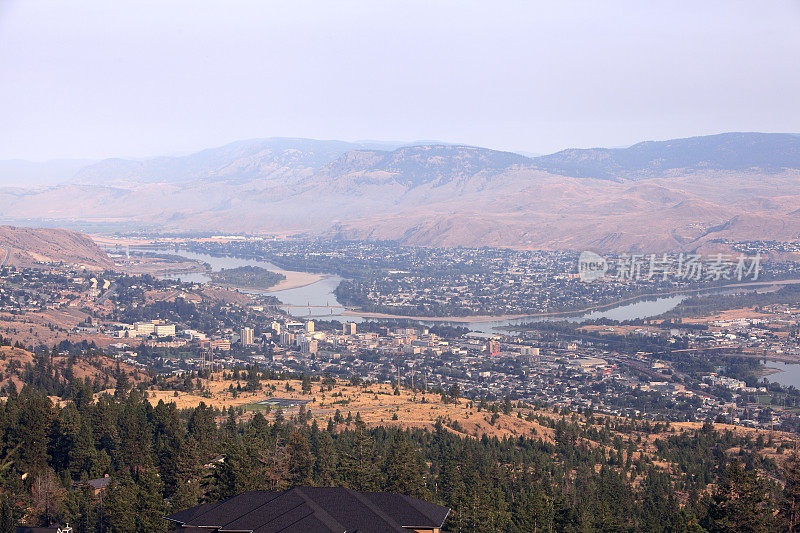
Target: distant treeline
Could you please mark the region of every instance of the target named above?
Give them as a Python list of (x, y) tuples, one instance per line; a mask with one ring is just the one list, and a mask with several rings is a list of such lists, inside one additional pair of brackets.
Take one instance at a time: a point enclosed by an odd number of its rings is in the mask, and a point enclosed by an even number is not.
[(699, 294), (683, 300), (677, 307), (659, 316), (659, 318), (667, 318), (672, 319), (690, 316), (707, 316), (723, 310), (756, 307), (762, 307), (779, 304), (792, 304), (797, 305), (800, 300), (800, 284), (784, 285), (776, 291), (768, 292), (758, 292), (751, 290), (747, 292), (732, 294)]

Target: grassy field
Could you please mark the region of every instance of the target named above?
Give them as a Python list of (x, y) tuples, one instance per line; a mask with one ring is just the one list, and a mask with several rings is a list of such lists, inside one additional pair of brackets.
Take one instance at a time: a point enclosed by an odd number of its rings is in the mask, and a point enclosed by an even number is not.
[[(241, 408), (250, 413), (261, 412), (273, 417), (278, 410), (276, 406), (269, 406), (257, 403), (271, 398), (290, 400), (306, 401), (305, 407), (319, 424), (323, 424), (339, 410), (343, 416), (360, 414), (363, 421), (371, 426), (382, 424), (432, 428), (440, 418), (448, 422), (458, 422), (462, 433), (477, 436), (484, 434), (501, 436), (540, 435), (548, 440), (551, 430), (533, 422), (518, 418), (515, 413), (511, 415), (501, 415), (491, 424), (492, 412), (480, 411), (467, 400), (460, 400), (457, 404), (443, 403), (438, 395), (404, 389), (397, 396), (389, 385), (352, 386), (344, 382), (338, 382), (329, 390), (314, 382), (310, 393), (302, 393), (302, 383), (298, 380), (262, 381), (263, 390), (233, 393), (228, 389), (245, 383), (221, 379), (220, 374), (214, 374), (211, 380), (201, 380), (203, 387), (211, 393), (209, 398), (200, 393), (179, 392), (176, 396), (174, 391), (149, 391), (149, 401), (155, 405), (160, 401), (175, 402), (178, 408), (196, 407), (201, 402), (220, 409), (234, 407)], [(285, 416), (289, 416), (300, 409), (296, 407), (282, 407)]]
[(248, 404), (241, 406), (245, 411), (260, 412), (267, 412), (271, 411), (271, 406), (266, 405), (257, 403), (251, 403), (253, 404)]
[[(337, 411), (345, 418), (359, 416), (369, 427), (388, 426), (425, 428), (432, 429), (439, 420), (452, 432), (466, 436), (481, 437), (516, 438), (522, 436), (540, 438), (546, 442), (555, 442), (555, 431), (550, 425), (561, 419), (585, 423), (587, 418), (576, 413), (561, 415), (550, 409), (515, 408), (508, 414), (479, 410), (471, 401), (462, 399), (455, 403), (444, 403), (439, 395), (406, 389), (401, 389), (397, 395), (389, 384), (374, 384), (367, 386), (354, 386), (340, 380), (330, 389), (316, 381), (308, 393), (303, 393), (301, 382), (296, 380), (262, 381), (263, 390), (233, 394), (229, 389), (231, 385), (236, 389), (237, 381), (223, 380), (217, 373), (209, 380), (202, 380), (203, 386), (212, 394), (210, 399), (198, 394), (180, 393), (175, 397), (173, 391), (151, 391), (149, 399), (154, 405), (160, 400), (175, 401), (179, 408), (192, 407), (202, 402), (219, 408), (236, 407), (244, 409), (244, 418), (260, 412), (270, 420), (274, 419), (279, 408), (258, 403), (270, 398), (307, 401), (305, 408), (319, 425), (324, 427)], [(702, 424), (695, 422), (671, 423), (670, 428), (659, 434), (644, 434), (641, 452), (655, 459), (655, 440), (672, 434), (699, 429)], [(776, 431), (772, 435), (776, 445), (762, 450), (763, 454), (779, 459), (776, 448), (779, 443), (794, 449), (796, 436)], [(718, 430), (729, 430), (754, 437), (760, 433), (767, 439), (770, 431), (724, 424), (714, 424)], [(288, 419), (299, 411), (299, 407), (282, 407), (280, 412)], [(597, 429), (601, 429), (607, 417), (614, 423), (614, 417), (596, 416)], [(577, 443), (593, 447), (603, 445), (579, 439)]]

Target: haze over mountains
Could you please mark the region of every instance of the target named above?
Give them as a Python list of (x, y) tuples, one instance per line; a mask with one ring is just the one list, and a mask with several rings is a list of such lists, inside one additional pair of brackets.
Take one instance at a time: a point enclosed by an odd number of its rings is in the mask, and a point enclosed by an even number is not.
[(415, 144), (275, 139), (242, 141), (184, 156), (139, 160), (109, 159), (83, 166), (62, 183), (0, 189), (0, 217), (8, 221), (42, 222), (53, 225), (81, 222), (167, 232), (180, 231), (251, 232), (336, 236), (346, 238), (389, 239), (415, 245), (480, 245), (544, 248), (657, 251), (696, 248), (714, 239), (796, 239), (800, 234), (800, 137), (793, 134), (728, 133), (718, 135), (637, 144), (628, 148), (573, 149), (538, 157), (469, 146), (422, 143)]
[(36, 185), (55, 185), (72, 179), (79, 170), (95, 162), (91, 160), (79, 159), (60, 159), (41, 162), (36, 162), (17, 159), (0, 161), (0, 187), (13, 186), (22, 187)]

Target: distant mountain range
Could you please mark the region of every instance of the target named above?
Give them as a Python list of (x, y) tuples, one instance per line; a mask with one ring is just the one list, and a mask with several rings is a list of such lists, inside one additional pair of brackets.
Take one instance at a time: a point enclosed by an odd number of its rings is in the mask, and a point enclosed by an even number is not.
[(569, 176), (619, 180), (625, 178), (631, 179), (662, 176), (677, 169), (710, 170), (728, 170), (743, 171), (755, 169), (773, 171), (789, 168), (800, 168), (800, 136), (794, 134), (734, 133), (725, 133), (717, 135), (678, 139), (657, 142), (651, 141), (642, 142), (627, 148), (607, 149), (603, 148), (589, 149), (571, 149), (534, 159), (536, 167), (551, 173)]
[(355, 143), (292, 138), (276, 138), (240, 141), (216, 148), (207, 149), (187, 156), (161, 157), (140, 160), (108, 159), (89, 165), (75, 173), (74, 180), (79, 183), (105, 184), (135, 181), (162, 182), (179, 182), (193, 180), (228, 180), (241, 181), (263, 179), (277, 174), (303, 175), (320, 168), (350, 151), (369, 149), (394, 149), (399, 147), (391, 143), (387, 145), (375, 142)]
[(585, 248), (653, 251), (696, 248), (721, 239), (797, 239), (800, 235), (800, 136), (792, 134), (727, 133), (718, 135), (637, 144), (627, 148), (573, 149), (538, 157), (471, 146), (425, 143), (342, 142), (282, 138), (242, 141), (184, 156), (137, 160), (109, 159), (82, 166), (61, 184), (19, 187), (0, 189), (0, 218), (55, 225), (95, 224), (104, 227), (148, 229), (154, 231), (220, 231), (318, 235), (347, 238), (390, 239), (417, 245), (485, 245), (530, 248)]

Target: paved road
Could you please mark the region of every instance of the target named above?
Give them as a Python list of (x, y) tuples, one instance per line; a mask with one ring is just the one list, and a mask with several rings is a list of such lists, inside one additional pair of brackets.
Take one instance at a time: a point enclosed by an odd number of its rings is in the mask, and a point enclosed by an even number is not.
[(103, 294), (99, 296), (97, 300), (97, 304), (102, 305), (108, 298), (114, 294), (118, 286), (116, 283), (112, 283), (109, 287)]

